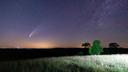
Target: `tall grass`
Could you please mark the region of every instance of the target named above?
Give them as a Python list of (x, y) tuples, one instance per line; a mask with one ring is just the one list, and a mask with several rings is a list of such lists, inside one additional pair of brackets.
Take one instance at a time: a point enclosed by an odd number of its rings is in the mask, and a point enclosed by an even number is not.
[[(126, 60), (128, 57), (126, 54), (125, 56), (123, 55), (111, 55), (107, 56), (103, 55), (102, 56), (98, 55), (100, 56), (78, 56), (64, 57), (60, 57), (44, 58), (28, 60), (11, 61), (0, 62), (0, 72), (127, 72), (128, 70), (128, 62)], [(121, 59), (120, 61), (120, 57), (123, 57), (121, 56), (127, 57), (125, 58), (121, 58)]]

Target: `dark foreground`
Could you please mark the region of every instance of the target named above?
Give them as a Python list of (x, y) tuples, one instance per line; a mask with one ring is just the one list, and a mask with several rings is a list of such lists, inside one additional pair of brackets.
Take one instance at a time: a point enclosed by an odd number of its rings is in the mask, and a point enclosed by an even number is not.
[[(39, 58), (46, 57), (55, 57), (66, 56), (70, 56), (85, 55), (89, 55), (88, 50), (87, 48), (62, 48), (48, 49), (18, 49), (10, 48), (8, 49), (0, 49), (0, 61), (16, 60), (27, 59)], [(128, 54), (128, 49), (124, 48), (104, 48), (104, 53), (103, 51), (102, 55), (117, 54)]]

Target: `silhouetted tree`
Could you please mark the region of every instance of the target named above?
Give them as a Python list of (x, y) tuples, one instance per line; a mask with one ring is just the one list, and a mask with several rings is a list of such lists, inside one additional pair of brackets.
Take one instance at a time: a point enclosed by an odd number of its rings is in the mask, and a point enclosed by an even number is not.
[(87, 42), (86, 42), (82, 44), (82, 47), (86, 48), (90, 48), (91, 46), (91, 44)]
[(101, 41), (100, 40), (96, 40), (93, 42), (93, 46), (89, 49), (89, 54), (92, 55), (97, 55), (101, 54), (102, 51), (103, 53), (103, 48), (101, 46)]
[(120, 48), (120, 45), (117, 43), (109, 43), (109, 48)]

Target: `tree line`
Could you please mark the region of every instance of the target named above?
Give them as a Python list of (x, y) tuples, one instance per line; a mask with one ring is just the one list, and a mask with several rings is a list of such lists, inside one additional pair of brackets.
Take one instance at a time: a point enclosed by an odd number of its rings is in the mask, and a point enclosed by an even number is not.
[[(119, 44), (115, 42), (110, 43), (108, 44), (108, 48), (121, 48)], [(82, 44), (82, 47), (87, 48), (91, 48), (91, 44), (88, 42), (86, 42)]]

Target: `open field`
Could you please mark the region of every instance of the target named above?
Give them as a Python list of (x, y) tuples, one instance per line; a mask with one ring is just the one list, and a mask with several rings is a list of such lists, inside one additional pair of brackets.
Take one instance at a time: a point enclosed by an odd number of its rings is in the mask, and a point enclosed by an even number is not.
[(111, 48), (105, 48), (103, 53), (100, 55), (89, 55), (88, 53), (88, 49), (82, 48), (70, 48), (64, 49), (66, 48), (48, 49), (16, 49), (12, 48), (10, 49), (0, 49), (0, 72), (127, 72), (128, 70), (128, 49), (122, 48), (113, 49)]
[(126, 54), (120, 54), (122, 55), (116, 54), (118, 55), (100, 55), (84, 56), (72, 56), (56, 57), (42, 58), (32, 59), (24, 60), (8, 61), (4, 61), (0, 62), (0, 72), (127, 72), (128, 70), (128, 55)]

